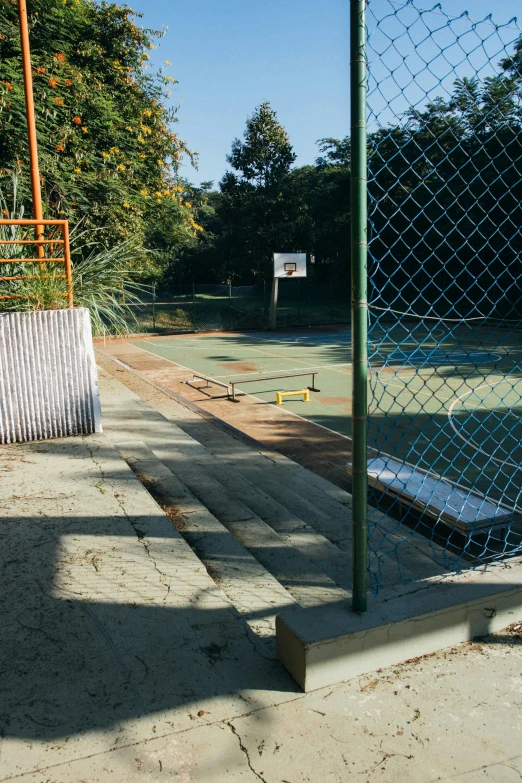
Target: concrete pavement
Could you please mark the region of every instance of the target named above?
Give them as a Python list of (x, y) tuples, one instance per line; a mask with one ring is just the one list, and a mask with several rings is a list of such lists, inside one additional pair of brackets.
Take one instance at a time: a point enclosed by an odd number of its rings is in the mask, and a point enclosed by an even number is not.
[(260, 780), (269, 783), (368, 781), (427, 783), (442, 781), (509, 783), (522, 778), (522, 619), (509, 631), (304, 695), (275, 660), (271, 640), (258, 638), (211, 579), (195, 555), (103, 435), (4, 447), (0, 449), (1, 500), (0, 709), (0, 781), (17, 780), (38, 783), (177, 781), (181, 783), (213, 783)]

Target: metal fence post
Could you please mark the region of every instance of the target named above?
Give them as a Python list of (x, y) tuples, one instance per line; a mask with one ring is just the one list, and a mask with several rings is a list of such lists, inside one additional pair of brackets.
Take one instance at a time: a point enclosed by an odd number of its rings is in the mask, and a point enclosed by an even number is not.
[(192, 288), (193, 302), (192, 300), (193, 308), (193, 331), (196, 331), (196, 308), (195, 289), (195, 285), (194, 280), (192, 284)]
[(367, 532), (367, 316), (368, 312), (367, 295), (367, 149), (366, 126), (366, 0), (350, 0), (350, 92), (351, 126), (351, 240), (352, 308), (352, 445), (353, 541), (353, 590), (352, 607), (354, 611), (363, 612), (367, 610), (368, 553)]
[(232, 299), (232, 287), (231, 280), (229, 280), (229, 315), (230, 329), (232, 332), (233, 328), (233, 320)]
[(155, 331), (156, 325), (156, 314), (155, 310), (156, 292), (156, 288), (155, 284), (152, 284), (152, 321), (153, 331)]

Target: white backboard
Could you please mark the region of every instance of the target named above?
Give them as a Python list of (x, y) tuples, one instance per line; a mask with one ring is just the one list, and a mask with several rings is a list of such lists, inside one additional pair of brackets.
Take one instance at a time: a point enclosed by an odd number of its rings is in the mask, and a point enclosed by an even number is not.
[(294, 278), (307, 276), (306, 267), (306, 253), (274, 253), (274, 278), (290, 277)]

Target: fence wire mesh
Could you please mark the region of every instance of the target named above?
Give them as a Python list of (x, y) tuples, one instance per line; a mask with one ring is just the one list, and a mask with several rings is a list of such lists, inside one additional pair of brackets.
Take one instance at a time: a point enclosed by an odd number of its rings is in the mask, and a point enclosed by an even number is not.
[[(133, 316), (128, 321), (129, 329), (134, 332), (177, 333), (188, 331), (239, 331), (245, 329), (265, 329), (268, 324), (271, 284), (262, 282), (256, 285), (238, 286), (226, 284), (180, 284), (165, 290), (155, 286), (141, 286), (140, 302), (134, 302), (128, 307)], [(307, 326), (350, 323), (350, 303), (343, 288), (333, 281), (318, 283), (314, 280), (298, 278), (294, 280), (284, 279), (279, 280), (279, 295), (277, 315), (277, 327)]]
[(522, 369), (522, 32), (515, 19), (498, 26), (490, 17), (476, 22), (465, 13), (454, 19), (437, 5), (426, 11), (417, 1), (369, 0), (367, 17), (369, 197), (369, 354), (370, 358), (369, 461), (370, 502), (398, 521), (388, 532), (370, 527), (370, 574), (374, 590), (386, 583), (390, 571), (407, 581), (410, 574), (407, 552), (416, 544), (434, 560), (451, 570), (493, 561), (522, 550)]

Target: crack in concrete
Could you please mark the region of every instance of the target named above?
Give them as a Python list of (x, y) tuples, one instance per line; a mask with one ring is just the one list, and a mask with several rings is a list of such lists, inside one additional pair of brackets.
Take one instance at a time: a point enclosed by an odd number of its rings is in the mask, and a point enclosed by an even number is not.
[(259, 780), (263, 781), (263, 783), (267, 783), (266, 779), (262, 775), (256, 771), (252, 765), (250, 757), (248, 750), (245, 745), (244, 745), (240, 735), (231, 721), (225, 721), (225, 723), (231, 730), (233, 734), (237, 737), (240, 749), (243, 753), (245, 755), (248, 766), (251, 771)]
[(268, 661), (275, 662), (276, 660), (275, 656), (271, 656), (266, 654), (259, 649), (259, 645), (263, 642), (263, 638), (256, 634), (249, 624), (242, 615), (238, 615), (237, 619), (241, 622), (243, 630), (248, 641), (256, 654)]
[(113, 491), (113, 495), (124, 516), (131, 526), (138, 540), (143, 546), (147, 556), (151, 561), (160, 578), (160, 583), (167, 589), (163, 601), (167, 600), (171, 587), (171, 581), (166, 574), (159, 569), (155, 558), (151, 552), (150, 547), (150, 542), (145, 533), (138, 528), (127, 512), (124, 502), (119, 493), (114, 492), (114, 485), (105, 473), (102, 466), (95, 456), (90, 444), (85, 438), (83, 439), (91, 457), (92, 461), (99, 471), (103, 481), (107, 483)]

